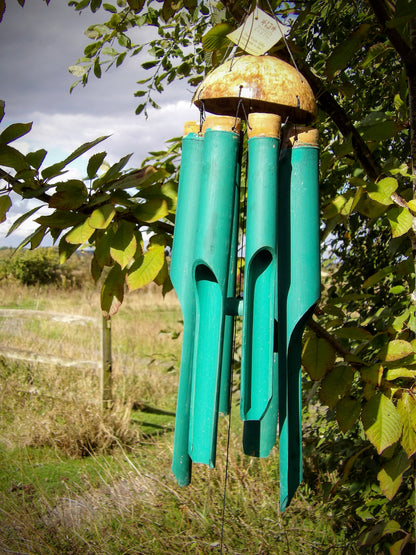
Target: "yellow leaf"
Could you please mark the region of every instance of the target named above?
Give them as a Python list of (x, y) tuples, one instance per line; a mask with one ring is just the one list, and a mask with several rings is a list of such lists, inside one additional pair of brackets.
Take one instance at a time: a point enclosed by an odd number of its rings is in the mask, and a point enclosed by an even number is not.
[(400, 415), (403, 426), (403, 431), (401, 441), (401, 443), (408, 456), (411, 457), (416, 451), (416, 401), (411, 394), (409, 394), (405, 390), (397, 405), (397, 409)]
[(383, 355), (386, 362), (398, 360), (403, 358), (409, 355), (414, 353), (414, 349), (410, 343), (404, 340), (391, 340), (388, 344), (383, 350)]
[(88, 219), (90, 226), (95, 229), (103, 229), (107, 228), (111, 221), (115, 213), (114, 205), (110, 204), (106, 204), (94, 210)]
[(386, 463), (378, 474), (377, 478), (379, 480), (381, 489), (386, 497), (390, 500), (395, 496), (402, 482), (403, 474), (411, 464), (404, 451), (400, 450), (398, 454)]
[(400, 416), (395, 406), (391, 400), (382, 393), (378, 393), (371, 398), (364, 407), (361, 417), (365, 432), (368, 438), (376, 448), (379, 454), (399, 440), (402, 429), (402, 424)]
[(72, 229), (65, 237), (67, 242), (73, 244), (82, 244), (86, 242), (91, 236), (95, 231), (89, 224), (87, 219), (86, 221)]
[(129, 290), (135, 290), (145, 286), (156, 278), (163, 266), (165, 258), (163, 245), (153, 245), (129, 268), (126, 280)]

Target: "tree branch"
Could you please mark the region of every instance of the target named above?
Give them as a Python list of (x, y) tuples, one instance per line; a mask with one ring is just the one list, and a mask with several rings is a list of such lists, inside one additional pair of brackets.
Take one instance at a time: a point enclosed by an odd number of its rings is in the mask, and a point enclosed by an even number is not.
[(295, 55), (299, 69), (308, 82), (313, 91), (318, 103), (324, 112), (328, 114), (344, 137), (351, 137), (353, 150), (357, 159), (371, 180), (376, 181), (382, 174), (382, 170), (373, 155), (346, 112), (326, 87), (325, 83), (311, 71), (305, 60)]
[(407, 42), (399, 31), (395, 27), (387, 25), (392, 21), (384, 0), (367, 0), (373, 11), (383, 31), (402, 60), (405, 66), (407, 74), (416, 71), (416, 52)]
[[(312, 318), (308, 321), (307, 325), (317, 336), (326, 340), (333, 348), (336, 352), (340, 355), (348, 362), (354, 355), (347, 349), (332, 335), (324, 328), (317, 322)], [(364, 366), (361, 362), (354, 360), (353, 365), (359, 367)]]

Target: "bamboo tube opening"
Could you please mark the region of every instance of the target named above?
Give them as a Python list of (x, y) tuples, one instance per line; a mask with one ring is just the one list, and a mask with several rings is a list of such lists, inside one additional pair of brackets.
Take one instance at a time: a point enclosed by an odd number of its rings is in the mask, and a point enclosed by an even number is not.
[(280, 138), (281, 130), (281, 116), (274, 114), (257, 113), (253, 113), (248, 115), (248, 124), (247, 128), (248, 138), (259, 136), (275, 138)]
[(182, 135), (186, 136), (191, 133), (193, 133), (198, 134), (200, 130), (200, 126), (199, 122), (193, 121), (186, 121), (184, 125), (184, 134)]
[(239, 133), (241, 128), (241, 122), (240, 118), (236, 118), (231, 116), (224, 116), (212, 115), (207, 117), (203, 125), (202, 132), (205, 133), (207, 129), (223, 131), (229, 131)]
[(289, 131), (283, 142), (283, 148), (295, 148), (299, 146), (307, 146), (318, 147), (319, 137), (319, 133), (317, 129), (311, 127), (301, 126), (292, 126)]

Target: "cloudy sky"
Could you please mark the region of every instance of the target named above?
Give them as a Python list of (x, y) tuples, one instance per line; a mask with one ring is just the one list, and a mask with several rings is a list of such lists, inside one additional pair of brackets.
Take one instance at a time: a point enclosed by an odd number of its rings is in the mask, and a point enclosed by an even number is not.
[[(86, 87), (77, 86), (70, 95), (68, 90), (76, 78), (67, 70), (82, 54), (89, 41), (83, 33), (90, 24), (104, 22), (103, 12), (94, 14), (86, 10), (80, 14), (67, 6), (67, 0), (51, 0), (49, 7), (41, 0), (27, 0), (23, 9), (16, 0), (7, 0), (6, 12), (0, 25), (0, 98), (6, 101), (5, 117), (0, 125), (0, 130), (11, 123), (33, 121), (32, 132), (13, 145), (26, 152), (44, 148), (49, 152), (46, 164), (61, 160), (81, 144), (102, 135), (112, 135), (109, 139), (97, 146), (96, 151), (107, 150), (109, 162), (113, 163), (126, 154), (134, 153), (129, 165), (138, 167), (149, 150), (159, 150), (167, 139), (181, 135), (185, 121), (199, 118), (198, 110), (190, 105), (192, 93), (185, 81), (174, 84), (155, 99), (162, 106), (161, 110), (149, 110), (149, 118), (134, 113), (139, 100), (132, 95), (140, 87), (135, 83), (149, 75), (140, 67), (141, 57), (126, 58), (122, 66), (104, 73), (100, 81), (92, 76)], [(15, 246), (34, 229), (29, 223), (13, 236), (4, 237), (12, 221), (34, 204), (16, 200), (7, 221), (0, 225), (0, 246)], [(73, 176), (82, 177), (82, 168), (86, 166), (82, 163), (73, 168)], [(151, 36), (136, 35), (136, 40), (148, 40)], [(95, 151), (89, 152), (85, 160)]]

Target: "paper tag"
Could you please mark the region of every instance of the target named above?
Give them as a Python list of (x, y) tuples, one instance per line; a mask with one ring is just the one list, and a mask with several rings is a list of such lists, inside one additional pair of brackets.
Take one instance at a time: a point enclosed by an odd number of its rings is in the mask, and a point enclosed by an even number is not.
[(256, 7), (254, 11), (249, 15), (243, 24), (236, 30), (227, 35), (228, 38), (246, 52), (253, 55), (262, 55), (278, 42), (283, 35), (276, 20), (267, 13)]

